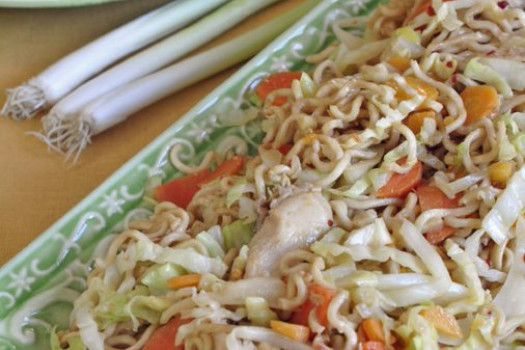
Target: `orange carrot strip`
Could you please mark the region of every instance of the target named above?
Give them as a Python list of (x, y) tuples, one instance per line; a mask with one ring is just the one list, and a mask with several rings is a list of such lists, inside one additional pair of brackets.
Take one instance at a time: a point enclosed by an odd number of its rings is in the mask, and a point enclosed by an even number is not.
[(450, 236), (454, 234), (455, 230), (455, 229), (447, 225), (443, 225), (442, 227), (425, 233), (425, 236), (428, 242), (434, 245), (437, 245), (442, 242)]
[(415, 111), (409, 114), (407, 118), (405, 119), (404, 124), (408, 126), (414, 134), (418, 134), (420, 132), (423, 125), (424, 121), (425, 118), (429, 118), (434, 119), (436, 115), (434, 111), (430, 110), (424, 110), (420, 111)]
[(212, 181), (223, 176), (234, 175), (242, 171), (244, 163), (244, 158), (240, 156), (235, 156), (224, 161), (215, 171), (211, 172), (206, 169), (196, 173), (188, 175), (184, 177), (175, 179), (164, 184), (156, 187), (154, 193), (155, 198), (159, 201), (166, 201), (171, 202), (182, 208), (186, 208), (200, 188), (204, 184)]
[(316, 315), (319, 323), (326, 327), (328, 323), (328, 319), (327, 315), (329, 306), (331, 301), (336, 294), (335, 290), (324, 287), (315, 283), (310, 286), (310, 292), (318, 297), (318, 305), (316, 311)]
[(186, 274), (188, 275), (183, 275), (174, 277), (169, 279), (167, 282), (168, 288), (173, 289), (178, 289), (186, 287), (196, 286), (200, 283), (201, 275), (197, 274)]
[(182, 319), (178, 317), (173, 318), (164, 325), (157, 329), (144, 345), (143, 350), (184, 350), (184, 344), (181, 344), (175, 347), (175, 338), (178, 331), (179, 327), (191, 321), (191, 319)]
[(316, 304), (312, 301), (308, 299), (306, 302), (293, 311), (290, 321), (291, 323), (306, 326), (308, 326), (308, 318), (311, 311), (316, 308)]
[(372, 341), (378, 341), (384, 343), (385, 343), (385, 337), (383, 327), (381, 321), (377, 319), (373, 318), (367, 318), (361, 324), (365, 333), (366, 333), (367, 339), (371, 340)]
[(421, 315), (434, 326), (437, 331), (443, 334), (456, 338), (462, 338), (462, 333), (458, 323), (454, 316), (448, 312), (440, 306), (434, 306), (421, 312)]
[(241, 172), (243, 168), (244, 162), (244, 158), (241, 156), (235, 156), (229, 159), (228, 159), (221, 163), (217, 169), (204, 179), (203, 183), (207, 183), (224, 176), (229, 176), (237, 174)]
[(403, 174), (396, 173), (391, 176), (389, 180), (385, 185), (378, 189), (377, 194), (377, 198), (403, 198), (414, 188), (420, 183), (422, 176), (422, 166), (421, 162), (417, 161), (416, 163), (407, 173)]
[(468, 86), (462, 91), (460, 95), (463, 101), (467, 115), (465, 125), (470, 125), (475, 123), (482, 119), (490, 116), (499, 105), (499, 98), (496, 89), (489, 85), (481, 85), (479, 86)]
[(362, 350), (385, 350), (385, 344), (381, 342), (377, 341), (367, 341), (365, 342), (360, 344)]
[(397, 55), (393, 55), (395, 56), (390, 57), (387, 61), (390, 65), (400, 72), (403, 72), (407, 70), (410, 66), (410, 59)]
[(270, 323), (270, 328), (279, 333), (287, 337), (300, 342), (307, 342), (309, 338), (310, 334), (310, 329), (307, 327), (301, 325), (293, 324), (275, 320), (271, 320)]
[(458, 195), (451, 199), (437, 187), (429, 185), (421, 185), (417, 187), (416, 193), (418, 196), (420, 206), (422, 211), (426, 211), (432, 209), (452, 209), (460, 207), (459, 199)]
[[(281, 89), (290, 88), (292, 84), (293, 80), (297, 80), (301, 78), (301, 72), (279, 72), (271, 75), (262, 80), (257, 86), (255, 90), (256, 95), (263, 101), (266, 100), (267, 96), (273, 91)], [(287, 102), (286, 97), (282, 96), (276, 96), (272, 104), (276, 106), (280, 106)]]
[(166, 201), (171, 202), (182, 208), (186, 208), (192, 199), (194, 195), (199, 189), (201, 184), (206, 178), (210, 176), (210, 172), (206, 169), (202, 170), (202, 171), (179, 178), (175, 179), (164, 184), (156, 187), (154, 193), (155, 198), (160, 202)]

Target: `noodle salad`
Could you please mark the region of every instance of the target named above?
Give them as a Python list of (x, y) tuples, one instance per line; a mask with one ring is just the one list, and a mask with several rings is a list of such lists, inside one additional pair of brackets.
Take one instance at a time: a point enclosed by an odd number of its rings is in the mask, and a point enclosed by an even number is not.
[[(186, 175), (154, 188), (155, 209), (151, 217), (133, 222), (110, 245), (105, 256), (95, 260), (84, 292), (75, 302), (68, 331), (54, 331), (51, 341), (52, 349), (90, 350), (121, 349), (165, 350), (170, 349), (286, 350), (393, 349), (525, 349), (525, 166), (525, 14), (523, 1), (470, 0), (434, 1), (393, 0), (380, 6), (370, 18), (337, 19), (332, 26), (337, 41), (307, 59), (315, 67), (309, 72), (279, 72), (266, 77), (254, 88), (251, 98), (265, 134), (255, 157), (230, 152), (224, 157), (210, 151), (197, 167), (183, 164), (176, 145), (171, 152), (172, 163)], [(367, 26), (363, 39), (350, 33), (359, 25)]]

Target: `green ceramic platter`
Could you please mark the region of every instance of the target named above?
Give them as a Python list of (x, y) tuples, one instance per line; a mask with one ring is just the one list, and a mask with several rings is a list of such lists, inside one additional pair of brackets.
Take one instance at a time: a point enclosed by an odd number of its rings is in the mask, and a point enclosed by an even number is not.
[(169, 150), (177, 143), (183, 146), (185, 161), (195, 164), (206, 151), (220, 147), (221, 141), (228, 137), (235, 136), (252, 150), (256, 146), (260, 130), (256, 121), (242, 127), (234, 125), (246, 102), (246, 94), (255, 81), (271, 72), (289, 70), (307, 70), (311, 68), (304, 64), (305, 56), (318, 51), (332, 41), (331, 24), (335, 19), (368, 14), (381, 0), (320, 0), (318, 6), (221, 85), (117, 171), (94, 191), (8, 263), (0, 269), (0, 350), (33, 350), (48, 349), (48, 338), (50, 329), (57, 324), (59, 328), (67, 328), (72, 303), (83, 290), (90, 263), (95, 255), (100, 253), (116, 233), (122, 230), (132, 220), (149, 214), (150, 208), (142, 199), (146, 183), (153, 177), (170, 178), (178, 174), (168, 161)]

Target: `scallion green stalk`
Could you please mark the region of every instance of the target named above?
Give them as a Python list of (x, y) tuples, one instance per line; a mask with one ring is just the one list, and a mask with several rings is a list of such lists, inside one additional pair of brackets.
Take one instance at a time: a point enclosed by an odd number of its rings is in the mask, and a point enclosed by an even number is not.
[(116, 29), (74, 52), (66, 56), (35, 77), (18, 87), (7, 90), (7, 100), (0, 114), (11, 116), (17, 119), (25, 119), (33, 117), (40, 110), (57, 102), (81, 84), (117, 61), (187, 25), (211, 10), (226, 2), (228, 0), (208, 0), (204, 1), (184, 0), (179, 0), (167, 4), (140, 17)]
[(27, 8), (50, 8), (73, 7), (101, 4), (111, 2), (122, 1), (124, 0), (0, 0), (0, 7)]
[(65, 152), (69, 156), (77, 156), (90, 142), (91, 136), (98, 134), (123, 121), (137, 111), (175, 92), (204, 79), (253, 56), (261, 50), (271, 41), (299, 19), (320, 1), (318, 0), (309, 0), (296, 8), (279, 16), (271, 21), (257, 28), (228, 42), (172, 65), (120, 87), (86, 105), (77, 115), (73, 122), (68, 124), (68, 130), (63, 132), (71, 135), (67, 144), (62, 139), (57, 142), (52, 142), (52, 146)]

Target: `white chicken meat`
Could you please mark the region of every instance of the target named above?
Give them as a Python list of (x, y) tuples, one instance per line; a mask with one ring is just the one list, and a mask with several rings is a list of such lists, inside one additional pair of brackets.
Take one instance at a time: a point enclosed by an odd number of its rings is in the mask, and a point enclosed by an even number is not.
[(326, 199), (319, 192), (308, 192), (293, 195), (285, 199), (276, 207), (272, 209), (259, 230), (252, 239), (249, 245), (249, 252), (245, 272), (245, 278), (264, 276), (279, 276), (279, 263), (284, 254), (295, 249), (306, 248), (330, 228), (332, 217), (331, 207)]

